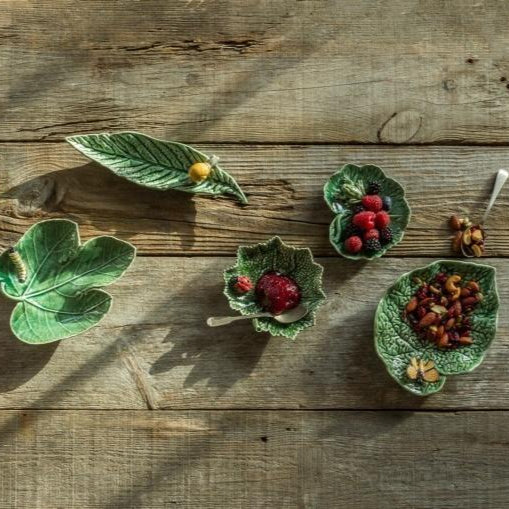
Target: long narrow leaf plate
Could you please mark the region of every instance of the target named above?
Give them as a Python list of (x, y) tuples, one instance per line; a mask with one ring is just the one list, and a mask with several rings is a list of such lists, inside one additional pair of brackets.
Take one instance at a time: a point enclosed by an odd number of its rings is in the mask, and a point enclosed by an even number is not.
[(112, 297), (100, 288), (116, 281), (129, 267), (135, 256), (135, 247), (128, 243), (110, 236), (95, 237), (80, 245), (78, 225), (70, 220), (56, 219), (37, 223), (28, 230), (14, 247), (0, 255), (0, 289), (5, 296), (17, 302), (10, 319), (12, 331), (20, 341), (33, 344), (44, 344), (80, 334), (98, 323), (110, 309)]
[[(84, 155), (109, 169), (116, 174), (135, 183), (152, 189), (163, 190), (174, 189), (190, 193), (199, 193), (215, 195), (234, 195), (242, 204), (247, 204), (247, 198), (233, 177), (219, 167), (217, 163), (217, 158), (205, 154), (190, 146), (180, 143), (160, 140), (135, 132), (123, 132), (112, 134), (103, 133), (99, 134), (79, 135), (66, 138), (69, 143)], [(193, 181), (190, 176), (190, 168), (197, 163), (205, 163), (210, 169), (207, 178), (200, 182)]]

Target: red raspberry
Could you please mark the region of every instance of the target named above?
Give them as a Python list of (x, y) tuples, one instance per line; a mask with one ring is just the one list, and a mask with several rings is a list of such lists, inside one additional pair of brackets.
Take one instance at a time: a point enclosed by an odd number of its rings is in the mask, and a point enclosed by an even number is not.
[(376, 226), (378, 229), (382, 229), (388, 227), (391, 221), (390, 216), (386, 211), (381, 211), (376, 214), (375, 222)]
[(366, 195), (362, 198), (361, 202), (365, 209), (371, 211), (375, 212), (379, 212), (383, 207), (383, 203), (382, 199), (379, 195), (373, 194), (375, 195)]
[(239, 276), (235, 278), (234, 278), (232, 282), (233, 289), (234, 289), (236, 293), (241, 294), (246, 293), (253, 289), (254, 286), (249, 277), (245, 276)]
[(378, 230), (376, 229), (371, 229), (365, 232), (363, 237), (364, 239), (364, 241), (366, 241), (370, 239), (378, 239), (380, 238), (380, 234)]
[(359, 236), (352, 236), (345, 240), (345, 247), (348, 252), (354, 254), (360, 252), (363, 246), (363, 242)]
[(375, 228), (375, 213), (371, 211), (365, 211), (357, 214), (353, 216), (352, 223), (357, 226), (364, 230), (369, 230)]
[(269, 272), (262, 276), (259, 280), (256, 286), (256, 293), (257, 299), (264, 309), (275, 315), (277, 315), (298, 305), (301, 299), (301, 292), (294, 280), (287, 276), (274, 272)]

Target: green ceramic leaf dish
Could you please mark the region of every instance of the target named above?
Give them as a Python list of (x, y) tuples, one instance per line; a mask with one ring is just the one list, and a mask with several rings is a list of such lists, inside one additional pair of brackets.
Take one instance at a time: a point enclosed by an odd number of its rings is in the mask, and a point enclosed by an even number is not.
[(37, 223), (28, 230), (13, 248), (14, 252), (7, 250), (0, 257), (0, 289), (5, 296), (17, 302), (10, 319), (11, 329), (19, 340), (33, 344), (43, 344), (74, 336), (87, 330), (98, 323), (110, 309), (112, 297), (100, 288), (116, 281), (131, 264), (135, 256), (135, 248), (130, 244), (110, 236), (96, 237), (81, 245), (77, 224), (68, 220), (56, 219)]
[[(66, 138), (69, 143), (84, 155), (109, 169), (116, 174), (137, 184), (154, 189), (163, 190), (174, 189), (190, 193), (198, 193), (216, 195), (233, 195), (243, 204), (247, 204), (247, 199), (236, 181), (226, 172), (219, 167), (214, 156), (208, 156), (190, 146), (180, 143), (160, 140), (135, 132), (124, 132), (112, 134), (106, 133), (74, 136)], [(193, 182), (189, 176), (189, 168), (196, 163), (210, 163), (211, 171), (207, 179), (199, 183)]]
[[(356, 260), (364, 259), (368, 260), (382, 256), (390, 249), (402, 240), (411, 215), (410, 207), (406, 199), (403, 187), (395, 180), (386, 176), (382, 169), (374, 165), (359, 166), (352, 164), (346, 164), (327, 181), (324, 187), (324, 198), (329, 207), (336, 215), (330, 226), (329, 233), (330, 241), (338, 253), (349, 259)], [(393, 233), (393, 240), (382, 246), (381, 250), (372, 255), (363, 253), (351, 254), (344, 247), (343, 231), (351, 221), (352, 215), (352, 207), (359, 202), (366, 191), (367, 186), (370, 181), (377, 181), (381, 187), (380, 196), (390, 196), (392, 203), (389, 213), (391, 217), (391, 226)]]
[[(447, 375), (455, 375), (470, 372), (481, 363), (496, 333), (499, 302), (494, 267), (473, 263), (454, 261), (437, 261), (427, 266), (414, 270), (401, 276), (387, 291), (378, 306), (374, 323), (375, 348), (391, 376), (405, 389), (417, 395), (425, 396), (438, 391), (443, 387)], [(419, 338), (403, 315), (403, 311), (419, 286), (416, 278), (430, 282), (440, 271), (448, 275), (459, 274), (463, 279), (477, 281), (484, 297), (474, 310), (471, 316), (473, 344), (452, 349), (440, 349), (433, 343)], [(440, 376), (439, 381), (431, 383), (409, 379), (406, 370), (412, 357), (433, 361)]]
[(260, 318), (252, 320), (256, 331), (265, 331), (274, 336), (282, 336), (293, 340), (300, 331), (315, 324), (315, 312), (325, 299), (325, 295), (322, 289), (322, 281), (323, 267), (313, 261), (312, 252), (306, 248), (294, 248), (285, 244), (277, 235), (267, 242), (251, 246), (243, 246), (238, 249), (237, 262), (235, 266), (224, 271), (225, 288), (224, 293), (228, 299), (231, 308), (238, 311), (244, 315), (261, 312), (262, 308), (256, 299), (254, 290), (239, 296), (234, 290), (231, 283), (236, 277), (247, 276), (255, 284), (266, 272), (277, 271), (292, 278), (300, 288), (301, 294), (301, 304), (305, 305), (309, 311), (305, 317), (291, 324), (282, 324), (271, 318)]

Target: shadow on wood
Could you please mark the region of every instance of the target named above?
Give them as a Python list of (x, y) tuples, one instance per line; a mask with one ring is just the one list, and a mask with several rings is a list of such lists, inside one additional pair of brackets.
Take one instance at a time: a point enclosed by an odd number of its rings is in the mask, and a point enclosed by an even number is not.
[(65, 217), (77, 221), (82, 227), (82, 233), (87, 236), (87, 225), (92, 225), (93, 234), (115, 234), (126, 240), (131, 239), (135, 244), (139, 229), (131, 227), (133, 223), (144, 226), (143, 232), (158, 235), (176, 234), (180, 237), (182, 250), (191, 249), (194, 244), (195, 205), (191, 194), (174, 191), (158, 191), (143, 187), (119, 177), (94, 162), (85, 165), (58, 171), (30, 180), (3, 193), (2, 197), (16, 200), (16, 214), (29, 217)]
[[(177, 336), (174, 332), (170, 332), (163, 342), (172, 344), (172, 348), (157, 359), (149, 370), (151, 375), (162, 374), (180, 366), (193, 366), (182, 387), (190, 387), (207, 379), (207, 387), (214, 389), (216, 395), (221, 395), (238, 381), (247, 377), (251, 374), (260, 359), (264, 349), (271, 338), (269, 334), (256, 332), (249, 320), (214, 329), (206, 326), (206, 319), (212, 312), (224, 315), (234, 315), (238, 313), (230, 309), (222, 293), (224, 283), (219, 272), (217, 282), (207, 284), (201, 276), (191, 279), (186, 287), (174, 300), (180, 299), (189, 301), (189, 288), (196, 288), (196, 306), (185, 316), (181, 317), (182, 323), (174, 329), (184, 331)], [(217, 296), (212, 307), (210, 300), (200, 299), (199, 295)], [(207, 330), (206, 340), (203, 333), (191, 333), (201, 329)], [(217, 307), (217, 300), (224, 301)]]
[(22, 342), (14, 336), (10, 329), (9, 322), (11, 313), (16, 303), (2, 299), (0, 306), (0, 364), (3, 368), (0, 372), (0, 393), (9, 392), (24, 384), (39, 373), (49, 361), (58, 346), (59, 342), (55, 342), (42, 345), (30, 345)]

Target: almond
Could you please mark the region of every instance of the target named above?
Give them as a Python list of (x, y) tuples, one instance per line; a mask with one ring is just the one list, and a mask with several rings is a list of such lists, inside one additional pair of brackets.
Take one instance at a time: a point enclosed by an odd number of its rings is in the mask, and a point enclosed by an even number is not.
[(471, 296), (471, 290), (468, 288), (465, 287), (461, 289), (460, 297), (467, 297)]
[(435, 302), (433, 298), (428, 297), (419, 302), (419, 306), (426, 307), (434, 303)]
[(424, 328), (429, 326), (435, 323), (436, 318), (437, 320), (437, 316), (436, 314), (432, 312), (428, 312), (427, 314), (422, 317), (418, 324), (420, 328)]
[(456, 321), (454, 317), (448, 319), (445, 325), (445, 329), (448, 330), (452, 328), (455, 324)]
[(452, 246), (452, 250), (456, 253), (460, 253), (461, 252), (462, 238), (462, 232), (458, 231), (453, 238), (451, 246)]
[(479, 300), (474, 296), (470, 296), (472, 297), (467, 297), (461, 300), (461, 303), (463, 307), (470, 307), (474, 305)]
[(480, 289), (480, 288), (477, 282), (473, 281), (469, 281), (466, 285), (466, 287), (474, 291), (474, 292), (478, 292)]
[(458, 339), (459, 343), (463, 345), (469, 345), (473, 343), (473, 341), (471, 337), (465, 336), (463, 336)]
[(458, 216), (454, 215), (450, 217), (449, 223), (450, 227), (454, 230), (461, 230), (462, 228), (462, 222), (460, 218)]
[(440, 337), (438, 344), (439, 347), (444, 348), (448, 346), (449, 344), (449, 336), (447, 332), (443, 332), (445, 333)]
[(410, 313), (411, 312), (412, 312), (416, 309), (418, 304), (418, 300), (417, 297), (413, 297), (408, 303), (406, 307), (406, 311)]

